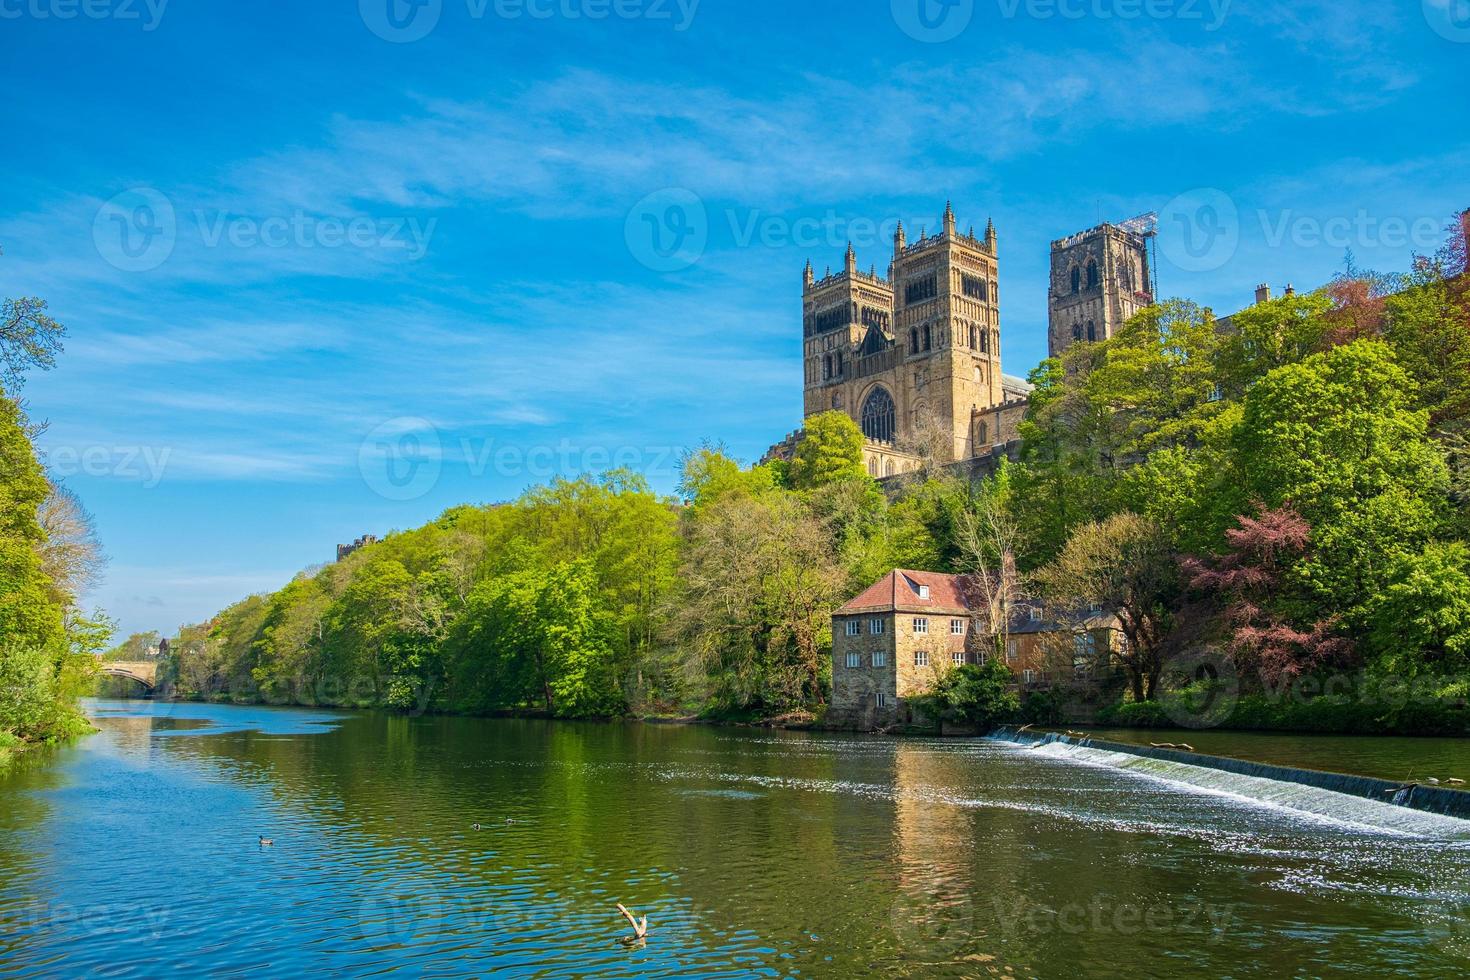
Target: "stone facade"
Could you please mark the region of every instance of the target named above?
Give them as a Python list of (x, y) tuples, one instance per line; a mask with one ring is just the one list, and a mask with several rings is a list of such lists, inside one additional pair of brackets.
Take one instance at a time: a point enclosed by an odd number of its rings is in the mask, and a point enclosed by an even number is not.
[(1058, 356), (1076, 342), (1102, 341), (1114, 335), (1126, 320), (1153, 302), (1151, 270), (1147, 246), (1147, 236), (1106, 222), (1098, 227), (1052, 242), (1048, 304), (1050, 356)]
[(928, 689), (945, 669), (976, 660), (970, 648), (971, 614), (957, 596), (955, 575), (896, 570), (838, 611), (833, 618), (833, 689), (829, 721), (869, 728), (913, 721), (913, 715), (907, 699)]
[(1025, 383), (1003, 377), (1001, 370), (997, 235), (991, 224), (982, 238), (958, 232), (953, 210), (947, 206), (940, 233), (909, 243), (901, 225), (897, 232), (887, 278), (858, 269), (856, 253), (849, 247), (842, 272), (817, 279), (809, 262), (804, 273), (803, 306), (804, 417), (839, 409), (854, 419), (866, 435), (865, 460), (872, 475), (885, 478), (915, 468), (921, 444), (944, 462), (967, 459), (988, 450), (1024, 412)]
[[(931, 572), (895, 569), (833, 614), (832, 695), (827, 717), (831, 725), (867, 729), (919, 722), (909, 699), (928, 690), (944, 672), (962, 664), (983, 663), (993, 647), (989, 634), (977, 634), (969, 580), (962, 576)], [(1021, 599), (1010, 612), (1005, 649), (1006, 664), (1021, 686), (1073, 679), (1106, 664), (1118, 638), (1115, 618), (1095, 611), (1060, 621), (1034, 600)]]

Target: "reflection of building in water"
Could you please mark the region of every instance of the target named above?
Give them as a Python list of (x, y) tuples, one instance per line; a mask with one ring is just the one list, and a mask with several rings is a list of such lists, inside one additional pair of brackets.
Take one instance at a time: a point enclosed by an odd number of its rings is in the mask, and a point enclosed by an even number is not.
[(895, 748), (894, 795), (895, 802), (894, 839), (899, 891), (892, 914), (893, 931), (909, 953), (927, 961), (946, 960), (975, 942), (976, 906), (982, 884), (975, 879), (977, 838), (973, 810), (944, 799), (974, 781), (968, 757), (929, 746), (901, 742)]

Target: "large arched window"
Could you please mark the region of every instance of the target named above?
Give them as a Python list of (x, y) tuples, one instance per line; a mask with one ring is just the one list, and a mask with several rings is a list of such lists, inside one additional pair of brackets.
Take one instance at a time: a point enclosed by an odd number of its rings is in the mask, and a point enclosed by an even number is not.
[(1087, 270), (1087, 285), (1089, 289), (1097, 287), (1099, 283), (1098, 272), (1098, 268), (1095, 261), (1090, 261)]
[(912, 328), (910, 334), (910, 353), (915, 354), (919, 353), (919, 333), (917, 328)]
[(1095, 342), (1098, 338), (1094, 321), (1088, 321), (1087, 326), (1087, 338), (1089, 342)]
[(1074, 266), (1071, 271), (1071, 289), (1072, 293), (1076, 293), (1080, 292), (1081, 274), (1080, 269)]
[(878, 442), (893, 442), (895, 433), (896, 411), (894, 402), (888, 390), (880, 386), (874, 389), (864, 402), (861, 414), (861, 429), (868, 439)]
[(1083, 334), (1083, 329), (1081, 323), (1079, 322), (1074, 324), (1072, 331), (1074, 341), (1081, 341)]

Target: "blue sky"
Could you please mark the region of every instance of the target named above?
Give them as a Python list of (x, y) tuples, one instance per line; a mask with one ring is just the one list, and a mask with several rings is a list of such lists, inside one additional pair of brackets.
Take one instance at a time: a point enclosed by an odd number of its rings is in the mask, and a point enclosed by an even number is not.
[(504, 500), (551, 476), (629, 462), (671, 490), (680, 449), (714, 438), (749, 460), (800, 422), (800, 273), (805, 260), (838, 267), (851, 237), (863, 267), (887, 265), (893, 222), (934, 227), (950, 198), (963, 225), (994, 219), (999, 233), (1005, 368), (1023, 375), (1044, 355), (1048, 241), (1107, 219), (1160, 211), (1160, 289), (1228, 311), (1248, 302), (1257, 282), (1314, 287), (1340, 269), (1349, 246), (1362, 266), (1400, 271), (1470, 199), (1470, 0), (1305, 0), (857, 0), (805, 3), (714, 0), (356, 0), (211, 4), (133, 0), (0, 0), (8, 94), (0, 110), (10, 141), (0, 185), (0, 293), (43, 296), (72, 332), (60, 367), (25, 389), (51, 464), (93, 509), (112, 565), (93, 599), (132, 631), (200, 620), (243, 594), (277, 587), (358, 534), (416, 526), (457, 502)]

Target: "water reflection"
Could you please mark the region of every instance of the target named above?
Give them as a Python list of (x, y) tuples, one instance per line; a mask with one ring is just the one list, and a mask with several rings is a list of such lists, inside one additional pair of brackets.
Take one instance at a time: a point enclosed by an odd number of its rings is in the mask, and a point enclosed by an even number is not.
[[(98, 705), (99, 736), (39, 767), (0, 777), (0, 922), (6, 925), (0, 974), (215, 972), (573, 976), (1117, 975), (1120, 966), (1147, 976), (1440, 973), (1466, 965), (1452, 947), (1452, 912), (1470, 898), (1470, 858), (1461, 842), (1356, 831), (1234, 799), (982, 742), (919, 742), (673, 727), (398, 717), (222, 707)], [(651, 919), (649, 943), (629, 950), (616, 942), (628, 927), (612, 906), (620, 900)], [(132, 912), (70, 917), (30, 911), (61, 906)]]

